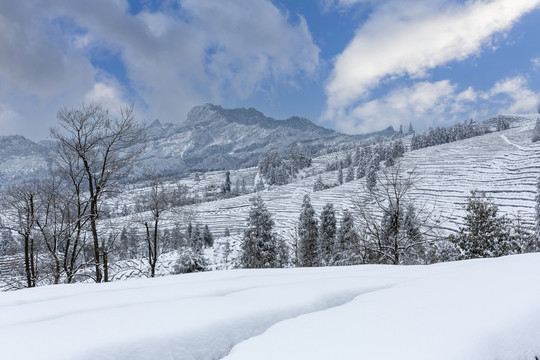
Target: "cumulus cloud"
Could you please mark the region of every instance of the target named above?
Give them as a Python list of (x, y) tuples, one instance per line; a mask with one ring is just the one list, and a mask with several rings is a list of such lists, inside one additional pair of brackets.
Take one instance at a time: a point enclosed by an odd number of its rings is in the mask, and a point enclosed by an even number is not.
[[(493, 35), (508, 30), (522, 15), (540, 6), (540, 0), (505, 0), (454, 2), (434, 0), (432, 1), (392, 1), (383, 3), (357, 31), (353, 39), (342, 53), (336, 57), (333, 71), (326, 86), (327, 104), (323, 119), (327, 121), (338, 121), (340, 129), (357, 129), (374, 130), (378, 128), (377, 124), (370, 125), (367, 118), (359, 117), (364, 113), (356, 109), (363, 108), (365, 103), (369, 104), (370, 92), (383, 81), (398, 77), (406, 76), (410, 78), (422, 79), (430, 69), (452, 61), (461, 60), (479, 53), (484, 45), (489, 43)], [(462, 96), (475, 96), (471, 93)]]
[[(344, 131), (350, 133), (364, 133), (392, 126), (396, 129), (401, 125), (406, 126), (411, 122), (416, 129), (423, 129), (433, 126), (445, 126), (453, 122), (467, 120), (472, 116), (476, 119), (481, 119), (495, 113), (510, 114), (535, 112), (540, 99), (540, 93), (536, 93), (529, 88), (526, 78), (521, 76), (498, 80), (491, 88), (484, 91), (479, 91), (470, 87), (460, 91), (458, 85), (448, 80), (443, 80), (435, 82), (423, 81), (416, 82), (412, 86), (395, 88), (387, 94), (376, 99), (364, 102), (355, 107), (344, 117), (337, 121), (336, 125)], [(364, 122), (356, 122), (355, 119), (364, 119)]]
[[(131, 14), (127, 0), (105, 0), (83, 1), (60, 0), (43, 4), (37, 0), (30, 0), (22, 2), (0, 2), (0, 64), (0, 94), (10, 93), (9, 108), (20, 115), (21, 121), (17, 131), (29, 130), (31, 120), (42, 130), (33, 137), (43, 138), (59, 107), (77, 105), (86, 100), (99, 99), (112, 105), (135, 102), (139, 112), (149, 119), (158, 118), (167, 121), (181, 121), (192, 106), (205, 102), (225, 102), (230, 99), (245, 98), (255, 93), (271, 91), (276, 84), (293, 82), (296, 78), (312, 74), (318, 68), (319, 48), (314, 44), (305, 19), (280, 10), (269, 0), (200, 1), (194, 0), (179, 0), (175, 2), (163, 2), (162, 8), (154, 11), (144, 10), (137, 14)], [(94, 59), (101, 56), (114, 56), (119, 58), (127, 81), (112, 78), (113, 74), (104, 75)], [(34, 104), (30, 107), (26, 106), (29, 98)], [(40, 112), (43, 116), (35, 117)]]

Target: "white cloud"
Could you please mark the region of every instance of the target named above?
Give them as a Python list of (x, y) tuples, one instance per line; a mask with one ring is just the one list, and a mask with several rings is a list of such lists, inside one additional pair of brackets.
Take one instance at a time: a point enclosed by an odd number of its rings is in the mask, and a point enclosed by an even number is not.
[(540, 57), (536, 58), (531, 59), (531, 61), (534, 67), (536, 68), (540, 68)]
[(327, 107), (323, 115), (325, 121), (353, 122), (348, 128), (362, 128), (376, 130), (367, 124), (356, 125), (363, 120), (354, 116), (358, 104), (367, 101), (371, 90), (380, 84), (380, 80), (407, 75), (412, 78), (425, 76), (428, 70), (455, 60), (461, 60), (480, 52), (483, 45), (489, 43), (493, 34), (507, 30), (524, 14), (540, 5), (540, 0), (516, 0), (468, 1), (464, 3), (449, 3), (441, 0), (425, 1), (399, 1), (395, 0), (385, 4), (374, 11), (369, 20), (358, 29), (354, 38), (343, 52), (336, 58), (334, 68), (326, 87), (327, 99)]
[[(219, 0), (180, 0), (173, 7), (173, 2), (164, 2), (161, 10), (154, 12), (144, 11), (136, 15), (129, 14), (129, 3), (125, 0), (103, 0), (83, 1), (60, 0), (43, 4), (37, 0), (29, 0), (22, 2), (0, 2), (0, 95), (11, 93), (10, 106), (24, 121), (18, 128), (28, 134), (30, 129), (40, 128), (39, 132), (31, 134), (34, 138), (46, 137), (48, 125), (55, 122), (55, 113), (60, 107), (77, 105), (90, 97), (97, 97), (112, 104), (136, 101), (149, 119), (158, 118), (165, 121), (181, 121), (192, 106), (206, 102), (225, 102), (229, 99), (245, 98), (260, 91), (271, 91), (274, 84), (291, 82), (298, 77), (310, 75), (318, 68), (319, 48), (314, 45), (306, 21), (279, 10), (270, 0), (237, 0), (224, 2)], [(100, 69), (94, 67), (90, 60), (92, 56), (112, 53), (118, 55), (125, 69), (129, 84), (119, 83), (111, 79), (104, 81)], [(29, 108), (23, 104), (30, 97), (35, 103)]]
[(535, 113), (540, 100), (540, 94), (534, 92), (528, 88), (527, 80), (522, 76), (515, 76), (517, 77), (508, 78), (498, 81), (489, 92), (488, 97), (493, 99), (499, 95), (504, 95), (504, 104), (500, 112), (515, 114), (514, 113)]

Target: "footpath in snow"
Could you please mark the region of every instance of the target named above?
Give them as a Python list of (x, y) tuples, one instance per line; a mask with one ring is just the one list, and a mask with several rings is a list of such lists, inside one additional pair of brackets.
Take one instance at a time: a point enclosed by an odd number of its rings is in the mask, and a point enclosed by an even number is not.
[(533, 359), (540, 354), (540, 253), (493, 259), (485, 259), (424, 266), (383, 266), (375, 265), (302, 269), (232, 270), (103, 284), (84, 284), (52, 286), (0, 294), (0, 359), (222, 359)]

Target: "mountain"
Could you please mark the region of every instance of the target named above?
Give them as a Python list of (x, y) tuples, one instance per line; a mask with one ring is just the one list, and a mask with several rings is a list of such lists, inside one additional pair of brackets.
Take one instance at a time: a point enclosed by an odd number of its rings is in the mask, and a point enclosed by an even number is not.
[[(358, 141), (371, 136), (391, 136), (396, 132), (390, 127), (380, 132), (364, 135), (345, 135), (317, 125), (305, 118), (294, 117), (284, 120), (277, 120), (267, 116), (253, 108), (226, 109), (216, 105), (206, 104), (192, 108), (185, 121), (179, 124), (165, 123), (156, 120), (145, 129), (147, 137), (147, 146), (142, 158), (141, 166), (135, 168), (134, 177), (138, 177), (145, 172), (148, 168), (159, 174), (170, 175), (186, 174), (191, 170), (234, 169), (256, 165), (261, 155), (273, 149), (284, 153), (290, 145), (300, 146), (314, 154), (327, 147), (334, 147)], [(47, 140), (36, 143), (21, 136), (0, 136), (0, 186), (20, 182), (35, 176), (39, 178), (47, 175), (48, 155), (54, 142)]]
[(19, 183), (34, 177), (40, 178), (46, 176), (49, 162), (48, 157), (50, 150), (50, 143), (45, 143), (39, 144), (18, 135), (12, 136), (0, 136), (0, 188), (5, 184)]
[(306, 118), (294, 117), (284, 120), (277, 120), (266, 116), (258, 110), (251, 108), (226, 109), (216, 105), (207, 104), (194, 107), (188, 114), (186, 121), (181, 124), (162, 124), (156, 120), (147, 128), (148, 144), (143, 160), (144, 165), (152, 168), (159, 173), (184, 173), (190, 170), (233, 169), (257, 165), (260, 155), (272, 150), (283, 152), (291, 145), (300, 146), (314, 154), (326, 147), (339, 145), (358, 141), (367, 137), (376, 135), (391, 136), (396, 132), (390, 127), (381, 132), (367, 135), (347, 135), (316, 125)]

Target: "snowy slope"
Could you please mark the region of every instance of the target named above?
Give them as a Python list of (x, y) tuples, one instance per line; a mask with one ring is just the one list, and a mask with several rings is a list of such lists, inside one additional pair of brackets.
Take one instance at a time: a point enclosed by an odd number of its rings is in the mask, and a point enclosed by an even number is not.
[[(511, 129), (464, 140), (405, 153), (402, 164), (406, 172), (416, 168), (418, 176), (415, 188), (411, 193), (417, 206), (435, 210), (435, 214), (442, 218), (441, 226), (450, 230), (456, 230), (461, 223), (467, 198), (471, 190), (476, 189), (486, 192), (500, 208), (501, 213), (513, 216), (520, 215), (525, 226), (532, 227), (534, 223), (534, 211), (537, 179), (540, 174), (540, 143), (531, 143), (534, 118), (525, 117), (520, 121), (513, 123)], [(325, 163), (332, 162), (337, 157), (344, 157), (343, 153), (325, 155), (314, 159), (313, 165), (304, 178), (287, 185), (270, 188), (260, 193), (275, 220), (277, 229), (285, 236), (294, 231), (304, 194), (309, 192), (314, 209), (319, 213), (327, 202), (332, 202), (337, 210), (352, 207), (352, 199), (365, 196), (364, 188), (365, 180), (361, 179), (319, 192), (313, 192), (313, 184), (320, 173), (327, 185), (337, 182), (337, 171), (325, 172)], [(226, 226), (237, 233), (243, 229), (249, 210), (251, 194), (234, 198), (198, 204), (184, 209), (193, 214), (196, 221), (209, 225), (215, 234), (221, 234)], [(217, 186), (224, 180), (223, 172), (208, 173), (205, 185), (213, 182)], [(255, 168), (232, 173), (233, 184), (237, 176), (245, 176), (250, 180), (254, 178)], [(181, 181), (190, 187), (197, 186), (193, 181)]]
[(532, 359), (540, 354), (540, 283), (536, 280), (540, 269), (540, 254), (529, 254), (510, 257), (449, 263), (426, 266), (382, 266), (378, 265), (343, 267), (220, 271), (105, 284), (85, 284), (50, 286), (0, 294), (0, 357), (4, 359), (130, 359), (334, 359)]

